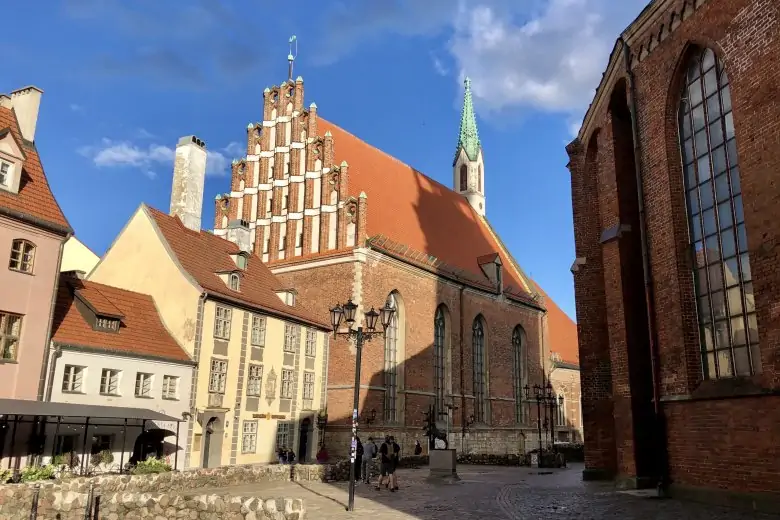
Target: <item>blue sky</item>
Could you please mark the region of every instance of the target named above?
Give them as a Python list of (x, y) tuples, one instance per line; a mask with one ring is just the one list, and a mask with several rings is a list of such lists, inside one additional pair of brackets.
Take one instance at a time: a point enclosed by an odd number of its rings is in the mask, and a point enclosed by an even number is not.
[(363, 0), (275, 2), (264, 0), (64, 0), (45, 3), (15, 2), (7, 7), (0, 93), (33, 84), (45, 90), (35, 138), (52, 188), (81, 241), (101, 255), (141, 201), (168, 211), (173, 148), (181, 135), (196, 134), (209, 144), (209, 165), (204, 200), (204, 227), (213, 223), (213, 196), (229, 190), (228, 166), (243, 150), (247, 124), (260, 119), (263, 88), (286, 80), (289, 35), (296, 34), (300, 44), (295, 74), (304, 76), (307, 104), (315, 100), (323, 116), (448, 186), (452, 183), (452, 159), (457, 136), (463, 74), (471, 76), (485, 158), (485, 182), (488, 217), (523, 268), (574, 318), (573, 278), (569, 271), (574, 255), (569, 173), (564, 147), (578, 127), (618, 34), (648, 2), (641, 0), (569, 0)]

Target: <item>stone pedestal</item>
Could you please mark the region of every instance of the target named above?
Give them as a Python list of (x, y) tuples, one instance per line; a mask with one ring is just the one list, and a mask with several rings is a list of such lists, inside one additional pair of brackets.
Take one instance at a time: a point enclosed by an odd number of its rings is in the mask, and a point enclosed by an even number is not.
[(434, 481), (444, 483), (449, 483), (456, 482), (460, 480), (456, 470), (457, 462), (456, 449), (442, 449), (440, 450), (431, 450), (429, 453), (429, 467), (430, 473), (428, 477), (428, 481)]

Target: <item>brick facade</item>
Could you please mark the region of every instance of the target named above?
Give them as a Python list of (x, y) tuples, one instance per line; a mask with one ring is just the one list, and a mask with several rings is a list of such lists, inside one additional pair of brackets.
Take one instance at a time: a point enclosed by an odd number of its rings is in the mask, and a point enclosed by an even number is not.
[[(324, 320), (333, 305), (352, 299), (360, 317), (372, 307), (380, 309), (392, 294), (400, 306), (395, 355), (386, 353), (383, 337), (367, 343), (363, 351), (360, 414), (364, 434), (394, 432), (410, 454), (416, 439), (422, 439), (423, 412), (436, 401), (434, 318), (440, 307), (445, 315), (443, 399), (439, 408), (455, 407), (456, 411), (441, 416), (440, 429), (450, 428), (454, 445), (475, 453), (517, 453), (525, 450), (525, 439), (536, 434), (536, 411), (530, 412), (522, 387), (541, 383), (552, 352), (558, 352), (576, 366), (576, 325), (521, 270), (484, 217), (483, 198), (473, 208), (468, 198), (443, 186), (320, 117), (316, 104), (304, 110), (302, 78), (264, 90), (263, 121), (247, 125), (247, 155), (233, 164), (231, 192), (216, 197), (215, 235), (226, 237), (248, 236), (248, 245), (288, 287), (296, 289), (302, 302)], [(343, 338), (331, 338), (328, 377), (328, 452), (340, 456), (348, 450), (354, 383), (355, 348)], [(484, 327), (484, 369), (477, 381), (483, 380), (485, 419), (463, 427), (475, 413), (473, 326), (479, 315)], [(484, 184), (480, 151), (475, 169), (480, 187)], [(469, 126), (468, 139), (476, 139), (476, 122), (471, 112)], [(364, 421), (374, 410), (376, 419), (370, 426)], [(512, 340), (515, 330), (521, 339), (519, 349)], [(387, 376), (395, 374), (395, 385)]]
[[(656, 0), (624, 32), (635, 89), (636, 120), (643, 200), (638, 200), (631, 112), (632, 88), (624, 63), (624, 48), (619, 40), (578, 137), (569, 147), (577, 262), (575, 276), (587, 475), (617, 476), (634, 484), (655, 483), (666, 467), (673, 485), (691, 488), (718, 488), (741, 492), (780, 492), (780, 456), (775, 439), (780, 438), (780, 353), (776, 289), (780, 281), (775, 248), (780, 232), (775, 215), (780, 193), (773, 179), (780, 164), (780, 104), (777, 93), (780, 86), (780, 7), (775, 0)], [(707, 49), (711, 49), (728, 76), (736, 142), (736, 153), (729, 151), (731, 164), (738, 159), (744, 215), (753, 297), (743, 283), (743, 298), (727, 309), (756, 307), (757, 331), (748, 315), (744, 332), (729, 325), (732, 336), (716, 339), (721, 346), (758, 336), (752, 352), (754, 369), (738, 376), (703, 377), (714, 370), (699, 346), (709, 341), (700, 330), (696, 293), (694, 270), (703, 262), (703, 252), (692, 254), (678, 120), (688, 67)], [(647, 292), (643, 280), (640, 202), (644, 204), (649, 273)], [(714, 153), (717, 143), (710, 133), (705, 145)], [(725, 97), (721, 93), (721, 114), (727, 113)], [(654, 394), (659, 397), (659, 414), (654, 411)], [(727, 140), (731, 116), (724, 116)], [(730, 193), (735, 197), (737, 183), (732, 179)], [(726, 350), (717, 359), (732, 359)], [(735, 349), (734, 368), (740, 370)]]

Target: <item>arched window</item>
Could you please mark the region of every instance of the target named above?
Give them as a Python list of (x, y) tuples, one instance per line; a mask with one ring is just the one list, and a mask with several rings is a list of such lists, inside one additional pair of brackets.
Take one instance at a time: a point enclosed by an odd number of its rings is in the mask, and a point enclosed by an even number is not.
[(438, 420), (439, 414), (445, 412), (445, 394), (446, 390), (445, 381), (445, 365), (446, 361), (445, 346), (446, 323), (445, 312), (443, 306), (439, 306), (436, 311), (434, 321), (434, 345), (433, 352), (434, 358), (433, 362), (434, 374), (435, 412)]
[(472, 333), (473, 353), (473, 375), (474, 387), (473, 389), (475, 402), (474, 407), (474, 418), (477, 423), (485, 423), (486, 419), (486, 382), (485, 359), (485, 347), (484, 343), (485, 337), (483, 321), (480, 315), (474, 320)]
[(460, 191), (466, 191), (468, 187), (467, 165), (463, 164), (460, 168), (459, 181), (460, 187)]
[(523, 423), (523, 351), (525, 334), (523, 328), (519, 325), (514, 328), (512, 336), (513, 366), (513, 387), (515, 402), (515, 419), (517, 423)]
[(704, 377), (711, 379), (753, 374), (760, 370), (760, 360), (753, 288), (746, 234), (729, 81), (722, 63), (711, 49), (701, 49), (689, 59), (679, 110), (679, 131), (684, 172), (690, 243), (695, 260), (694, 276)]
[(32, 242), (22, 239), (17, 239), (12, 241), (12, 247), (9, 262), (9, 269), (26, 273), (32, 273), (36, 246)]
[(565, 396), (561, 393), (558, 397), (557, 408), (557, 412), (556, 425), (565, 427), (567, 422), (566, 411), (566, 405)]
[(485, 191), (484, 190), (483, 183), (483, 176), (482, 165), (478, 165), (478, 185), (477, 189), (481, 192)]
[(397, 422), (397, 365), (399, 322), (400, 321), (398, 300), (395, 293), (391, 293), (388, 298), (386, 304), (397, 311), (393, 313), (391, 321), (385, 332), (384, 372), (385, 386), (384, 417), (385, 422)]
[(240, 290), (240, 278), (238, 274), (233, 273), (229, 275), (229, 286), (231, 290), (238, 291)]

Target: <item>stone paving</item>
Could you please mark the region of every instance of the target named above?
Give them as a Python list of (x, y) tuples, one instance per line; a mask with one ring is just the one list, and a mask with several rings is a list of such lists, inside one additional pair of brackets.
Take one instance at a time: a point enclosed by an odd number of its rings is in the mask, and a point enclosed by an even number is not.
[(306, 518), (313, 520), (339, 520), (359, 517), (374, 520), (483, 520), (487, 519), (508, 520), (560, 520), (575, 519), (586, 520), (617, 519), (667, 520), (779, 520), (776, 516), (764, 515), (676, 500), (638, 497), (626, 492), (618, 492), (608, 483), (582, 482), (580, 464), (565, 470), (538, 470), (530, 468), (474, 466), (461, 466), (457, 469), (462, 481), (451, 485), (431, 485), (426, 482), (427, 469), (399, 470), (400, 492), (376, 491), (373, 486), (357, 485), (355, 512), (346, 512), (348, 493), (347, 483), (309, 483), (276, 482), (200, 490), (199, 493), (270, 497), (299, 497), (304, 499), (307, 511)]

